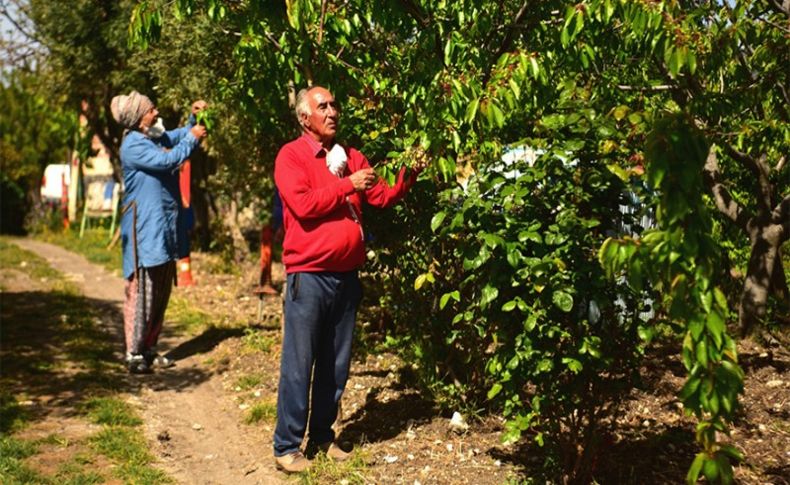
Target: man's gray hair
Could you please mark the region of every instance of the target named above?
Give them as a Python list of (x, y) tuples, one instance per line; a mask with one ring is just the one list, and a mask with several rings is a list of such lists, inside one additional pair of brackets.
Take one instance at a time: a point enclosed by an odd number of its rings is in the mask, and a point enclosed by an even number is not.
[(313, 88), (309, 87), (300, 90), (297, 94), (295, 100), (295, 112), (297, 120), (300, 125), (302, 124), (302, 115), (310, 116), (311, 112), (310, 106), (307, 97), (308, 92)]

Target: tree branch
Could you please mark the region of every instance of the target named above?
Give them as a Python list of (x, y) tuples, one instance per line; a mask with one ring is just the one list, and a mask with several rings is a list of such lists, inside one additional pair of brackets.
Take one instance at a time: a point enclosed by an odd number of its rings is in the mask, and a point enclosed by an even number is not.
[(43, 44), (39, 38), (35, 34), (30, 32), (15, 19), (13, 17), (9, 11), (4, 5), (0, 9), (0, 15), (4, 16), (16, 29), (20, 33), (26, 37), (30, 40), (40, 44)]
[(727, 217), (741, 229), (747, 231), (748, 222), (752, 216), (738, 204), (733, 198), (725, 186), (722, 180), (722, 176), (718, 166), (715, 145), (711, 145), (703, 170), (704, 178), (712, 193), (715, 204), (718, 210)]
[(772, 187), (769, 178), (770, 169), (766, 162), (765, 156), (762, 156), (758, 159), (736, 149), (728, 143), (723, 143), (723, 146), (728, 155), (748, 168), (756, 175), (761, 196), (756, 198), (760, 208), (760, 212), (764, 214), (770, 212), (772, 204)]
[(324, 29), (324, 25), (326, 13), (326, 4), (327, 4), (326, 0), (322, 0), (321, 7), (321, 14), (319, 26), (319, 30), (317, 42), (320, 46), (322, 43)]
[(661, 91), (670, 90), (675, 88), (675, 86), (671, 85), (642, 86), (622, 85), (618, 85), (617, 88), (623, 91), (637, 91), (644, 92), (657, 91)]
[(507, 31), (503, 40), (500, 44), (499, 48), (493, 57), (493, 62), (487, 66), (486, 70), (482, 79), (482, 86), (486, 87), (489, 80), (494, 66), (497, 61), (502, 55), (505, 52), (510, 49), (516, 27), (520, 24), (529, 4), (529, 0), (525, 0), (515, 17), (512, 23), (508, 26)]
[(767, 3), (775, 12), (783, 14), (790, 18), (790, 1), (786, 0), (782, 2), (778, 0), (769, 0)]
[(786, 156), (782, 156), (775, 166), (775, 170), (777, 173), (781, 172), (784, 167), (786, 164), (787, 157)]
[(430, 22), (429, 18), (425, 17), (421, 8), (412, 1), (410, 0), (400, 0), (401, 4), (410, 16), (411, 16), (416, 20), (418, 24), (424, 28), (428, 26)]
[(777, 224), (782, 224), (784, 232), (783, 240), (790, 238), (790, 195), (787, 195), (774, 209), (772, 212), (772, 221)]
[(786, 34), (790, 34), (790, 29), (766, 19), (765, 22), (769, 25), (785, 33)]

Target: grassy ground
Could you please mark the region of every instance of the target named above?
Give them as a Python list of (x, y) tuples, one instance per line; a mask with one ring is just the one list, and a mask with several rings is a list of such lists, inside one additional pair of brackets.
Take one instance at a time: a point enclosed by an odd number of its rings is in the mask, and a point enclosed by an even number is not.
[(153, 459), (143, 438), (140, 419), (122, 391), (124, 372), (112, 354), (111, 338), (98, 326), (101, 317), (70, 283), (38, 257), (0, 238), (0, 267), (2, 271), (2, 313), (0, 321), (3, 343), (0, 353), (0, 454), (0, 481), (4, 484), (89, 484), (121, 480), (125, 483), (148, 484), (169, 483), (168, 477), (151, 465)]
[(65, 248), (83, 255), (90, 261), (100, 265), (112, 272), (120, 273), (122, 266), (122, 259), (120, 241), (108, 249), (109, 239), (108, 229), (100, 227), (87, 229), (81, 239), (79, 235), (79, 226), (75, 225), (71, 228), (63, 230), (46, 230), (35, 235), (37, 239), (61, 246)]

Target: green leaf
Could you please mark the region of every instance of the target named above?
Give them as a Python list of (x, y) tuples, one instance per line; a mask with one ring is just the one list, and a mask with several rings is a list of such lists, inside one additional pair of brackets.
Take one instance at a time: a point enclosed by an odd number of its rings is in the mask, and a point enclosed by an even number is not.
[(651, 326), (646, 326), (640, 325), (637, 332), (640, 338), (647, 343), (649, 343), (655, 337), (656, 333), (656, 329)]
[(495, 287), (489, 284), (488, 284), (483, 288), (482, 293), (481, 301), (480, 303), (483, 308), (487, 307), (490, 303), (498, 297), (499, 292), (498, 288)]
[(505, 241), (499, 236), (495, 234), (485, 233), (482, 237), (485, 244), (489, 247), (493, 249), (501, 245), (504, 245)]
[(508, 80), (508, 83), (512, 91), (516, 98), (519, 98), (521, 94), (521, 90), (518, 84), (513, 78), (512, 78)]
[(460, 302), (460, 294), (458, 290), (457, 290), (443, 294), (441, 298), (440, 299), (440, 309), (444, 309), (450, 298), (454, 299), (455, 301)]
[(507, 250), (506, 256), (508, 263), (514, 268), (519, 268), (523, 256), (519, 250), (511, 246), (509, 242), (509, 246)]
[(729, 457), (725, 454), (717, 451), (714, 458), (718, 466), (720, 479), (720, 483), (723, 485), (731, 485), (734, 481), (732, 467), (729, 461)]
[(414, 289), (416, 290), (420, 290), (420, 288), (424, 285), (427, 280), (427, 274), (420, 274), (415, 280), (414, 285)]
[(711, 337), (714, 341), (717, 349), (721, 348), (726, 330), (726, 324), (723, 318), (719, 313), (720, 312), (714, 310), (709, 313), (705, 322), (705, 325)]
[(744, 460), (744, 456), (738, 449), (731, 445), (722, 445), (719, 451), (727, 455), (732, 459), (736, 461), (740, 462)]
[(477, 113), (479, 106), (480, 102), (480, 98), (474, 98), (467, 107), (465, 115), (465, 121), (471, 124), (475, 117)]
[(499, 383), (495, 383), (487, 393), (487, 397), (488, 399), (492, 399), (501, 392), (503, 386)]
[(697, 62), (696, 56), (694, 52), (689, 50), (687, 60), (690, 74), (694, 74), (696, 72)]
[(720, 475), (720, 469), (719, 464), (715, 459), (706, 458), (703, 464), (702, 471), (707, 480), (713, 483), (717, 483)]
[(440, 227), (447, 215), (444, 211), (440, 211), (433, 216), (431, 220), (430, 227), (431, 225), (431, 231), (435, 233), (438, 228)]
[(540, 68), (538, 63), (536, 57), (533, 56), (529, 58), (531, 74), (534, 79), (537, 79), (540, 73)]
[(552, 370), (554, 366), (553, 361), (549, 359), (542, 359), (538, 362), (537, 369), (539, 373), (548, 372)]
[(579, 34), (582, 30), (584, 25), (584, 11), (582, 10), (578, 10), (576, 14), (574, 28), (574, 37)]
[(701, 301), (704, 311), (707, 313), (711, 312), (711, 307), (713, 299), (713, 293), (709, 291), (707, 291), (702, 293), (701, 297)]
[(513, 311), (516, 308), (517, 304), (516, 300), (511, 300), (507, 302), (502, 306), (502, 311), (507, 312)]
[(677, 77), (683, 64), (684, 55), (681, 49), (674, 49), (671, 54), (669, 60), (668, 68), (672, 77)]
[(684, 402), (691, 396), (696, 393), (701, 383), (701, 379), (697, 377), (689, 377), (678, 395), (679, 399)]
[(720, 288), (716, 287), (714, 289), (714, 296), (717, 303), (721, 309), (726, 311), (728, 307), (727, 299), (725, 295)]
[(454, 48), (455, 42), (454, 38), (451, 36), (445, 45), (444, 52), (444, 64), (448, 66), (452, 64), (451, 59)]
[(707, 456), (705, 452), (699, 452), (696, 456), (687, 474), (686, 480), (688, 485), (693, 485), (697, 482), (704, 463)]
[(300, 10), (300, 0), (286, 0), (287, 15), (289, 23), (293, 29), (298, 31), (301, 27), (300, 18), (301, 13)]
[(621, 105), (614, 109), (613, 114), (615, 118), (615, 119), (619, 121), (623, 119), (627, 116), (629, 110), (629, 106)]
[(524, 324), (524, 328), (529, 332), (533, 331), (536, 326), (538, 322), (538, 316), (534, 313), (530, 313), (527, 317)]
[(492, 114), (494, 124), (498, 127), (502, 127), (504, 124), (504, 114), (501, 109), (497, 104), (492, 102), (489, 107), (490, 111)]
[(543, 241), (540, 234), (534, 231), (523, 231), (518, 234), (518, 239), (520, 242), (524, 242), (528, 240), (535, 242), (542, 245)]
[(552, 301), (558, 308), (564, 312), (570, 312), (573, 306), (573, 296), (566, 292), (562, 290), (558, 290), (553, 293), (552, 297)]
[(560, 38), (563, 48), (567, 48), (570, 42), (570, 37), (567, 25), (562, 29)]
[(697, 343), (696, 350), (696, 359), (702, 366), (707, 367), (708, 363), (708, 355), (706, 343), (706, 339), (702, 339)]
[(581, 362), (575, 359), (566, 357), (561, 360), (568, 368), (570, 370), (574, 373), (578, 373), (582, 370), (583, 366)]
[(604, 19), (607, 23), (614, 13), (615, 7), (612, 3), (611, 0), (605, 0), (604, 5), (605, 6)]

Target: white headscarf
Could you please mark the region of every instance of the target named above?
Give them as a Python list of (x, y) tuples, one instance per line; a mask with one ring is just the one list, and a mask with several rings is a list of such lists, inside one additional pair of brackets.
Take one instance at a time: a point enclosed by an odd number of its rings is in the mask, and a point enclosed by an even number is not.
[(127, 95), (119, 95), (114, 97), (111, 102), (111, 111), (114, 119), (120, 124), (128, 129), (137, 129), (141, 119), (154, 105), (148, 97), (136, 91), (133, 91)]

